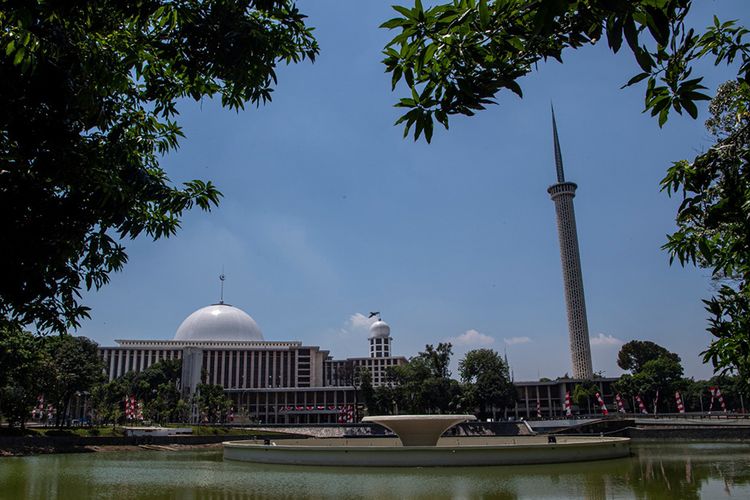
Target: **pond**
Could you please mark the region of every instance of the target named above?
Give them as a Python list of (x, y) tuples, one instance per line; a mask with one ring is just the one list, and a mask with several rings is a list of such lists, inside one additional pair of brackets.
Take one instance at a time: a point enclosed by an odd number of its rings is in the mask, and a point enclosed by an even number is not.
[(504, 499), (539, 498), (603, 499), (618, 498), (750, 498), (750, 444), (730, 443), (692, 443), (634, 445), (632, 457), (623, 459), (555, 465), (455, 468), (333, 468), (259, 465), (239, 462), (223, 461), (221, 449), (171, 452), (149, 451), (93, 453), (0, 458), (0, 499), (46, 498), (75, 499), (87, 498), (190, 499), (253, 498), (496, 498)]

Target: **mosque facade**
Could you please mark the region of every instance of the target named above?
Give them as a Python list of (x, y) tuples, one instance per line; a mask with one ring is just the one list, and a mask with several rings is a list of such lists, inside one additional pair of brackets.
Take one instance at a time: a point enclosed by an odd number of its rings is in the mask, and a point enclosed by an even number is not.
[(201, 383), (220, 385), (233, 402), (234, 414), (238, 420), (288, 424), (331, 423), (355, 420), (358, 405), (355, 380), (359, 368), (369, 369), (374, 388), (387, 383), (386, 374), (387, 368), (407, 363), (405, 356), (392, 356), (390, 326), (379, 318), (370, 326), (369, 356), (336, 360), (320, 346), (306, 345), (298, 341), (266, 341), (255, 320), (245, 312), (222, 301), (195, 311), (182, 322), (172, 340), (116, 340), (116, 346), (98, 349), (110, 381), (132, 371), (139, 372), (160, 361), (167, 359), (182, 359), (181, 390), (186, 397), (192, 397)]

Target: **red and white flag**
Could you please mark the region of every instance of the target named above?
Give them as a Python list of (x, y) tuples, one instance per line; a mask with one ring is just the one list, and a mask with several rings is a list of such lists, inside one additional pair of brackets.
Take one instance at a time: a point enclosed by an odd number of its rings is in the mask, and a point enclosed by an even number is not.
[(623, 400), (620, 394), (618, 392), (615, 397), (619, 413), (626, 413)]
[(675, 397), (677, 409), (679, 413), (685, 413), (683, 402), (680, 395), (679, 391), (675, 391)]
[(600, 406), (603, 415), (606, 416), (608, 415), (608, 410), (599, 392), (596, 392), (595, 396)]
[(565, 408), (564, 406), (565, 411), (565, 415), (568, 417), (572, 416), (572, 409), (571, 404), (570, 391), (566, 391), (565, 398)]
[(536, 406), (536, 412), (537, 418), (542, 418), (541, 406), (540, 403), (539, 399), (537, 399)]
[(340, 413), (339, 411), (338, 423), (342, 424), (354, 422), (354, 407), (351, 405), (346, 405), (340, 408)]
[(715, 398), (718, 399), (722, 409), (726, 414), (726, 410), (727, 411), (725, 402), (718, 386), (714, 387), (708, 387), (711, 394), (711, 399), (709, 407), (709, 413), (711, 412)]
[(636, 395), (635, 398), (637, 403), (639, 407), (640, 412), (643, 414), (648, 414), (644, 403), (640, 396), (641, 395)]

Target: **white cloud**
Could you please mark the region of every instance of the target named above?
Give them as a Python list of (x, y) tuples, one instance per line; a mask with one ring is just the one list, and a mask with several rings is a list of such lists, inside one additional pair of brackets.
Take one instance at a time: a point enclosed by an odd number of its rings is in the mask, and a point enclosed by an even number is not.
[(527, 336), (520, 336), (522, 337), (517, 337), (505, 338), (503, 339), (506, 345), (512, 345), (523, 344), (532, 342), (531, 338)]
[(602, 333), (599, 333), (598, 336), (590, 338), (590, 342), (592, 346), (618, 346), (623, 344), (625, 342), (611, 335), (606, 335)]
[(377, 319), (377, 317), (370, 317), (358, 312), (351, 315), (339, 332), (341, 336), (360, 335), (369, 332), (369, 328)]
[(471, 329), (458, 336), (449, 338), (448, 341), (455, 346), (485, 346), (493, 344), (495, 340), (493, 337), (483, 334), (476, 330)]

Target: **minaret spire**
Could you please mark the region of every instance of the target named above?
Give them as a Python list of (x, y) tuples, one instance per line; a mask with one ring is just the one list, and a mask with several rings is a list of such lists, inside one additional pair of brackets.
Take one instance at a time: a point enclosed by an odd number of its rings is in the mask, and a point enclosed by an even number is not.
[(558, 184), (565, 182), (564, 176), (563, 165), (563, 161), (560, 146), (553, 105), (551, 104), (551, 109), (553, 130), (555, 162), (556, 166)]
[(563, 275), (564, 290), (567, 314), (573, 373), (575, 379), (592, 379), (593, 373), (582, 274), (573, 199), (577, 188), (576, 183), (565, 181), (554, 110), (552, 108), (552, 117), (555, 159), (558, 182), (547, 189), (555, 205)]

